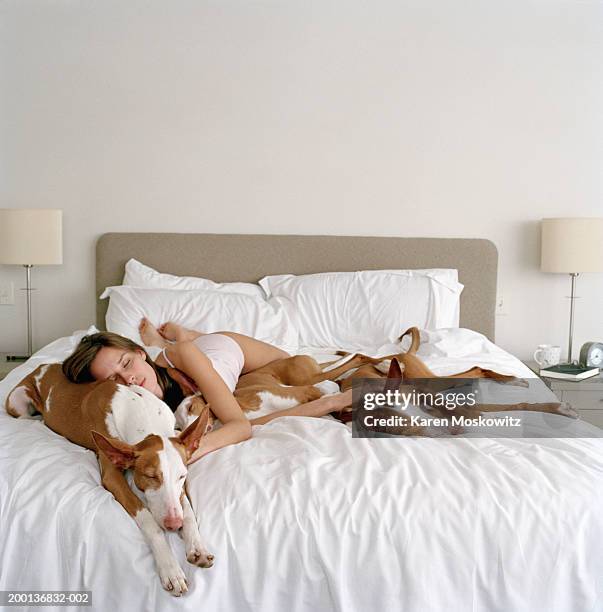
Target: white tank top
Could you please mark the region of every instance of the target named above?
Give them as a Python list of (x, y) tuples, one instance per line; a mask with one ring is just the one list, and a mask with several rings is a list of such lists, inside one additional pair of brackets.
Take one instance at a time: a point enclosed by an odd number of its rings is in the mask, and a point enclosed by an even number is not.
[[(234, 391), (240, 375), (244, 366), (244, 354), (238, 343), (230, 337), (222, 334), (214, 333), (202, 335), (192, 342), (208, 357), (217, 373), (221, 376), (228, 388), (232, 391)], [(164, 348), (161, 352), (169, 366), (173, 368), (175, 367), (168, 357)]]
[(200, 336), (192, 342), (208, 357), (216, 371), (221, 377), (230, 390), (234, 391), (241, 373), (244, 366), (244, 355), (242, 350), (238, 343), (230, 337), (222, 334), (213, 333)]

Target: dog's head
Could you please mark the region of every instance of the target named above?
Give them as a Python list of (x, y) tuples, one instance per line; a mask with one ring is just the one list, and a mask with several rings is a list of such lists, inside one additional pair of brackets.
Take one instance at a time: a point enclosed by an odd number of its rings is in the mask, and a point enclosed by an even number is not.
[(174, 413), (177, 428), (183, 431), (200, 415), (207, 409), (209, 416), (207, 431), (212, 430), (214, 418), (209, 405), (205, 400), (193, 380), (181, 371), (173, 368), (167, 368), (168, 375), (177, 383), (181, 390), (184, 398), (177, 407)]
[(198, 417), (206, 412), (208, 413), (208, 418), (207, 431), (212, 430), (214, 418), (209, 405), (200, 393), (197, 393), (184, 398), (177, 408), (174, 413), (177, 428), (183, 431), (195, 421)]
[(178, 530), (183, 524), (182, 496), (185, 495), (184, 486), (187, 470), (187, 462), (198, 447), (201, 439), (207, 430), (209, 418), (209, 408), (197, 417), (195, 421), (176, 437), (170, 437), (151, 434), (135, 445), (131, 445), (114, 438), (108, 437), (93, 430), (92, 434), (99, 451), (105, 455), (112, 463), (121, 469), (132, 469), (135, 486), (145, 494), (149, 509), (158, 524), (169, 530)]

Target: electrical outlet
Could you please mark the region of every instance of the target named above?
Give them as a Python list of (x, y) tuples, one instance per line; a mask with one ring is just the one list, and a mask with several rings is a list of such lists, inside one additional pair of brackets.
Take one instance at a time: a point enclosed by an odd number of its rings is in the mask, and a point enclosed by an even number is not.
[(14, 282), (0, 282), (0, 305), (15, 305), (14, 290)]
[(497, 296), (496, 301), (496, 305), (495, 314), (498, 316), (507, 316), (507, 310), (505, 300), (503, 296)]

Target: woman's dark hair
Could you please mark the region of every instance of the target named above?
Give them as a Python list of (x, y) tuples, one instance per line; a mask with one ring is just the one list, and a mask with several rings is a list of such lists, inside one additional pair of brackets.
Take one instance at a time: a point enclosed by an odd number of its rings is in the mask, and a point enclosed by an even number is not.
[(78, 383), (91, 382), (95, 380), (90, 371), (91, 364), (102, 347), (118, 348), (129, 351), (142, 351), (146, 356), (146, 360), (156, 373), (158, 383), (163, 392), (163, 399), (173, 411), (183, 399), (184, 395), (180, 387), (168, 374), (167, 370), (155, 364), (143, 347), (130, 339), (111, 332), (100, 332), (84, 336), (72, 354), (62, 363), (62, 370), (64, 374), (71, 382)]

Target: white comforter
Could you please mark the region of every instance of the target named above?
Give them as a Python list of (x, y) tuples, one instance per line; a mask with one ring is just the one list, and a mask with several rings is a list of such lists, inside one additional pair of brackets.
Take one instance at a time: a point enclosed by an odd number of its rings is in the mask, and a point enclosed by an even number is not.
[[(601, 432), (586, 423), (577, 423), (573, 439), (352, 439), (348, 427), (329, 419), (285, 417), (254, 428), (252, 440), (216, 451), (190, 467), (189, 487), (203, 536), (217, 559), (213, 568), (206, 571), (187, 564), (181, 540), (173, 533), (168, 536), (189, 579), (189, 593), (177, 600), (162, 590), (150, 551), (136, 525), (101, 485), (95, 454), (70, 443), (36, 421), (11, 419), (2, 409), (0, 417), (0, 589), (91, 589), (94, 611), (119, 610), (338, 611), (399, 610), (423, 612), (449, 610), (554, 611), (603, 610), (601, 579), (603, 572), (603, 441), (587, 437)], [(437, 375), (461, 370), (476, 364), (517, 375), (530, 376), (525, 366), (478, 334), (463, 329), (425, 333), (420, 354)], [(0, 402), (24, 375), (41, 363), (62, 360), (74, 347), (80, 334), (51, 343), (0, 383)]]

